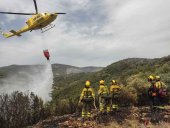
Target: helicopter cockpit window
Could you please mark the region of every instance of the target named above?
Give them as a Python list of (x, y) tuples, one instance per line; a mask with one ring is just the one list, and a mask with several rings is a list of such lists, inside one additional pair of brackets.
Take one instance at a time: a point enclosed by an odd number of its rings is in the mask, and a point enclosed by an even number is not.
[(32, 19), (35, 21), (41, 17), (41, 15), (38, 15)]

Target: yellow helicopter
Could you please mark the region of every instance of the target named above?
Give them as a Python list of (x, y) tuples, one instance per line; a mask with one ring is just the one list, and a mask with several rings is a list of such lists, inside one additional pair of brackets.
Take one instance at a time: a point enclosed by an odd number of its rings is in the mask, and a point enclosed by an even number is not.
[(38, 10), (36, 0), (32, 0), (34, 1), (34, 5), (35, 7), (36, 13), (23, 13), (7, 12), (0, 12), (2, 14), (8, 14), (23, 15), (34, 15), (26, 21), (26, 23), (27, 25), (22, 28), (21, 29), (17, 31), (13, 30), (10, 31), (10, 33), (3, 33), (2, 31), (2, 35), (7, 38), (14, 36), (21, 36), (21, 33), (23, 33), (27, 31), (31, 31), (30, 32), (33, 30), (41, 29), (42, 33), (54, 27), (56, 25), (51, 24), (57, 17), (60, 14), (67, 14), (65, 13), (38, 13)]

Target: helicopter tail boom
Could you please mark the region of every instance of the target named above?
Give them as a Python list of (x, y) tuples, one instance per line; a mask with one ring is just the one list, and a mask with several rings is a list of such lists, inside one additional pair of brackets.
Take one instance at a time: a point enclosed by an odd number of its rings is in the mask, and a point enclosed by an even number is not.
[(9, 38), (9, 37), (17, 35), (15, 36), (21, 36), (21, 34), (16, 32), (15, 30), (11, 30), (10, 32), (12, 33), (2, 33), (2, 34), (5, 38)]
[(15, 30), (11, 30), (10, 32), (17, 36), (21, 36), (21, 34), (16, 32)]

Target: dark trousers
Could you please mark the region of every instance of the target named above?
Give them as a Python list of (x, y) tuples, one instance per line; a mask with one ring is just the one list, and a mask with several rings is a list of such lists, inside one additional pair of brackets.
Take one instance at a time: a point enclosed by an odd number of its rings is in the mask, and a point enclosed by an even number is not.
[(160, 104), (159, 97), (155, 96), (156, 97), (150, 97), (150, 106), (152, 110), (155, 106), (159, 106)]
[(82, 117), (91, 117), (91, 110), (93, 103), (94, 102), (83, 102), (82, 115)]
[(118, 106), (118, 101), (119, 103), (118, 98), (118, 94), (113, 94), (112, 97), (111, 101), (112, 99), (112, 108), (117, 108)]

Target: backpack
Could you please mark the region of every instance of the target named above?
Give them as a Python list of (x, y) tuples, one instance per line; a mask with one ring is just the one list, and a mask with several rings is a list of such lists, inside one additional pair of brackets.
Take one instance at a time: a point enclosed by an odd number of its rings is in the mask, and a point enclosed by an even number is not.
[(101, 98), (106, 99), (111, 99), (111, 96), (109, 95), (109, 91), (107, 86), (104, 86), (103, 91), (103, 93), (101, 93)]
[(89, 90), (89, 88), (85, 88), (88, 90), (84, 91), (84, 95), (82, 101), (85, 102), (92, 102), (94, 100), (92, 96), (92, 92), (93, 91)]
[(167, 89), (165, 89), (161, 88), (160, 90), (159, 88), (159, 96), (161, 97), (165, 97), (169, 94), (167, 94)]

